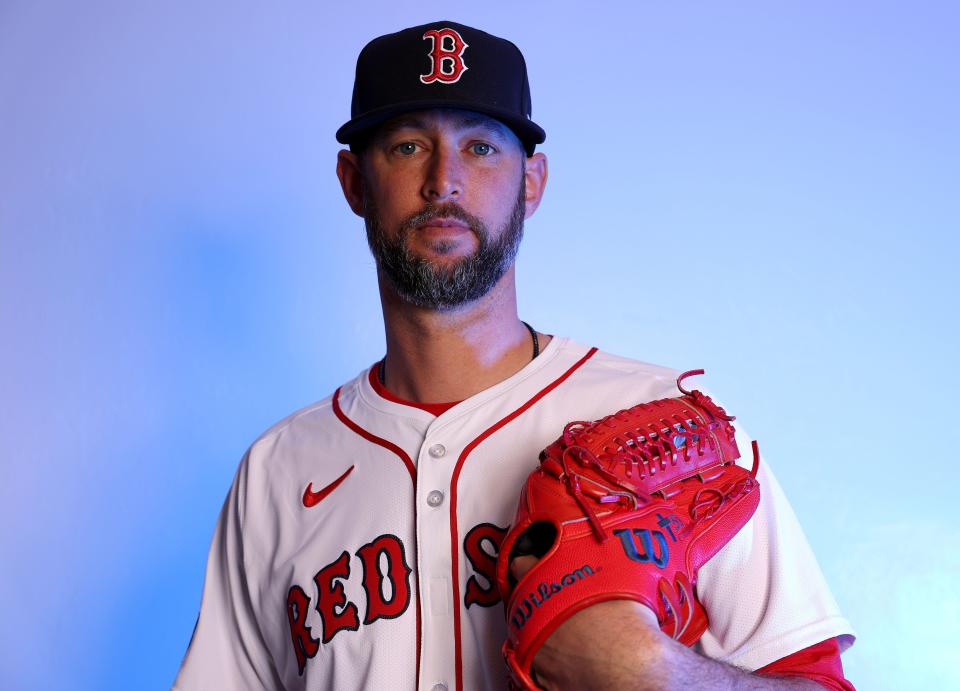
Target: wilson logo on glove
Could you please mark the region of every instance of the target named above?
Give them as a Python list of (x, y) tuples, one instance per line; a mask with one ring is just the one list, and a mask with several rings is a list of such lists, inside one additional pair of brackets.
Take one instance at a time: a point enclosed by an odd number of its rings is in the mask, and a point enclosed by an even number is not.
[[(619, 537), (625, 554), (630, 559), (639, 563), (652, 563), (661, 569), (665, 568), (669, 561), (669, 549), (665, 535), (660, 530), (636, 529), (625, 529), (614, 530), (613, 534)], [(640, 542), (639, 550), (635, 538), (639, 538)], [(653, 546), (654, 539), (658, 546), (658, 550)]]
[[(759, 502), (759, 453), (754, 441), (752, 470), (735, 465), (739, 456), (732, 419), (703, 392), (685, 390), (681, 381), (699, 370), (682, 374), (676, 382), (682, 396), (643, 403), (593, 422), (570, 422), (559, 439), (541, 452), (539, 467), (530, 474), (522, 491), (516, 518), (500, 549), (497, 561), (497, 586), (505, 604), (508, 635), (502, 649), (514, 688), (537, 689), (530, 672), (535, 655), (552, 632), (575, 613), (591, 605), (613, 599), (633, 599), (653, 610), (663, 632), (687, 646), (693, 645), (707, 628), (707, 613), (696, 597), (697, 572), (750, 520)], [(540, 558), (516, 583), (509, 574), (510, 560), (524, 554)], [(584, 582), (582, 563), (592, 564), (588, 588), (567, 587)]]
[(535, 592), (530, 592), (526, 598), (520, 602), (515, 614), (510, 622), (519, 629), (524, 627), (531, 616), (535, 612), (535, 608), (539, 609), (545, 602), (564, 589), (577, 584), (589, 576), (595, 575), (594, 569), (588, 565), (584, 565), (579, 568), (563, 576), (559, 583), (555, 581), (549, 583), (541, 582), (537, 587)]
[[(619, 529), (612, 531), (619, 539), (627, 557), (638, 563), (653, 563), (659, 568), (664, 569), (669, 561), (669, 548), (666, 537), (662, 531), (645, 528), (635, 528), (631, 529)], [(678, 533), (683, 530), (683, 522), (674, 514), (664, 515), (656, 513), (657, 525), (665, 529), (672, 542), (676, 542)]]

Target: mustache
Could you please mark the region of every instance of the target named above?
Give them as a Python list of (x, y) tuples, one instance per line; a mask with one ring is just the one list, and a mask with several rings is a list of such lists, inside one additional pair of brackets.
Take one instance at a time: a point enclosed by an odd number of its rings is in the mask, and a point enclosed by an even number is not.
[(455, 203), (433, 204), (428, 203), (422, 210), (404, 220), (400, 225), (403, 230), (413, 229), (437, 218), (452, 218), (467, 224), (475, 233), (483, 235), (486, 229), (482, 221), (475, 216), (467, 212), (461, 207)]

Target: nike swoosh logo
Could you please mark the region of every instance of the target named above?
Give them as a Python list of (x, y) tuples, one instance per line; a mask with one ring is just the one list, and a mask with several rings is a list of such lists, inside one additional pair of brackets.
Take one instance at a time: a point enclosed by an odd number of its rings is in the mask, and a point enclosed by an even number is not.
[(305, 507), (310, 508), (315, 506), (319, 503), (335, 490), (347, 477), (353, 470), (355, 466), (350, 466), (341, 476), (325, 487), (315, 493), (312, 489), (312, 482), (308, 484), (304, 492), (302, 500)]

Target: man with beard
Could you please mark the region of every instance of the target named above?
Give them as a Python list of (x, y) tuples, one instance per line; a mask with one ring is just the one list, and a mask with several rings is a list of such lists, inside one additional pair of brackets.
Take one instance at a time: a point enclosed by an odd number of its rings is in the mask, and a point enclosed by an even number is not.
[[(401, 223), (397, 236), (391, 239), (387, 236), (373, 198), (367, 194), (361, 195), (362, 213), (367, 230), (367, 240), (378, 266), (391, 287), (408, 303), (441, 311), (449, 310), (477, 300), (487, 294), (511, 267), (518, 251), (526, 212), (525, 190), (523, 186), (525, 175), (525, 161), (521, 160), (517, 200), (507, 225), (493, 238), (482, 220), (468, 213), (455, 203), (445, 203), (425, 200), (423, 209)], [(465, 256), (452, 267), (443, 268), (416, 254), (411, 247), (412, 235), (436, 219), (446, 219), (445, 228), (463, 224), (476, 236), (477, 248), (473, 253)], [(456, 244), (449, 240), (439, 239), (434, 242), (434, 251), (439, 255), (447, 255), (454, 250)], [(357, 165), (357, 160), (343, 152), (345, 175), (350, 167)]]
[[(591, 420), (636, 403), (675, 395), (676, 371), (600, 352), (569, 339), (542, 334), (518, 318), (514, 263), (525, 219), (537, 210), (547, 181), (547, 158), (534, 150), (546, 135), (532, 120), (524, 57), (512, 43), (458, 23), (438, 22), (377, 38), (365, 47), (358, 60), (351, 118), (336, 134), (351, 149), (338, 153), (337, 172), (349, 208), (363, 218), (376, 264), (386, 333), (386, 356), (322, 401), (290, 416), (260, 436), (244, 457), (219, 519), (210, 554), (200, 616), (175, 688), (382, 689), (498, 689), (506, 684), (500, 649), (506, 628), (493, 574), (497, 549), (512, 520), (518, 491), (541, 451), (572, 420)], [(560, 626), (542, 647), (533, 667), (546, 688), (850, 688), (840, 670), (839, 646), (851, 636), (770, 468), (762, 464), (758, 478), (764, 490), (755, 517), (699, 573), (698, 594), (708, 606), (710, 627), (692, 650), (662, 635), (651, 612), (637, 602), (613, 601), (587, 608)], [(518, 576), (536, 560), (528, 555), (513, 562)]]

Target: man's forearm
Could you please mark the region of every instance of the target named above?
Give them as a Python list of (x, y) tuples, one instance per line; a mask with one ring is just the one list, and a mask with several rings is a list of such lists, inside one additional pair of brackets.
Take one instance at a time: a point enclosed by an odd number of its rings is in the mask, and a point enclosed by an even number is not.
[(659, 629), (651, 611), (639, 603), (616, 601), (595, 605), (575, 615), (556, 631), (538, 652), (534, 666), (540, 685), (549, 691), (609, 691), (701, 691), (760, 691), (782, 689), (800, 689), (823, 690), (816, 682), (805, 679), (760, 676), (703, 656), (665, 636)]
[(779, 689), (807, 689), (823, 691), (823, 687), (808, 679), (755, 675), (736, 667), (703, 656), (663, 635), (661, 645), (661, 657), (655, 669), (648, 670), (655, 676), (656, 684), (645, 681), (633, 689), (689, 690), (772, 691)]

